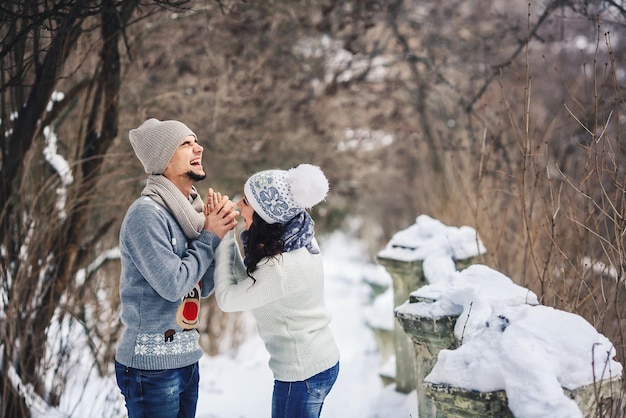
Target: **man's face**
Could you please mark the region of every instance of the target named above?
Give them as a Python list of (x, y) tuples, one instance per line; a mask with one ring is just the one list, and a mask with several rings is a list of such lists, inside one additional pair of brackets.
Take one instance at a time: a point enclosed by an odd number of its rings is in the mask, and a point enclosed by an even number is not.
[(167, 178), (174, 183), (177, 184), (186, 180), (192, 182), (196, 182), (206, 178), (206, 174), (202, 166), (202, 159), (203, 147), (197, 141), (196, 136), (190, 135), (185, 137), (174, 153), (163, 174)]

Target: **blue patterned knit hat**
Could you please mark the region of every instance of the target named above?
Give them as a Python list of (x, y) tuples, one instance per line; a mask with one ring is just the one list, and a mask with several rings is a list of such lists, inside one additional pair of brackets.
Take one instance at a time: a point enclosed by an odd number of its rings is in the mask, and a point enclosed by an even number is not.
[(319, 167), (308, 164), (303, 164), (288, 170), (266, 170), (253, 175), (245, 182), (244, 193), (250, 205), (261, 218), (270, 224), (278, 223), (285, 224), (303, 211), (314, 206), (324, 200), (329, 190), (329, 182)]

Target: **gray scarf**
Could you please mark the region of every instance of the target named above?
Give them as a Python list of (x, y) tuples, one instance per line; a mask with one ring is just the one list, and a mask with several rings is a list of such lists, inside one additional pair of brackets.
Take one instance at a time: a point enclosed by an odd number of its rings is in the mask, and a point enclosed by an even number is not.
[(168, 209), (176, 219), (188, 239), (194, 239), (199, 236), (204, 227), (205, 217), (203, 211), (204, 203), (194, 186), (188, 199), (184, 195), (174, 184), (165, 177), (161, 175), (150, 175), (147, 180), (146, 186), (141, 194), (144, 196), (148, 196), (156, 202)]

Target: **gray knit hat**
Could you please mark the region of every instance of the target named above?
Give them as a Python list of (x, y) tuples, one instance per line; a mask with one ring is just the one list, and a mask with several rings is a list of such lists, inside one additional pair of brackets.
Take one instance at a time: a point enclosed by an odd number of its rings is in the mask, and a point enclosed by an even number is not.
[(162, 174), (165, 170), (175, 151), (185, 137), (191, 135), (197, 138), (194, 132), (183, 123), (175, 120), (160, 121), (154, 118), (150, 118), (143, 123), (137, 128), (129, 131), (129, 136), (130, 142), (137, 156), (143, 165), (146, 173), (151, 174)]
[(329, 190), (329, 184), (327, 179), (320, 167), (308, 164), (301, 164), (295, 168), (287, 170), (267, 170), (252, 175), (246, 182), (244, 186), (244, 193), (249, 203), (257, 214), (265, 221), (270, 224), (278, 223), (284, 224), (306, 209), (310, 208), (324, 200)]

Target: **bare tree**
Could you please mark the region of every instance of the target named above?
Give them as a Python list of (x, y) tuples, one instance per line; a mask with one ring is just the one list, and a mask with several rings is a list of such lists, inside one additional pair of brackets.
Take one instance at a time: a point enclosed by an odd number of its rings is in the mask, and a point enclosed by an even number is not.
[[(53, 406), (57, 405), (64, 380), (64, 349), (50, 347), (48, 333), (55, 321), (60, 324), (67, 315), (88, 329), (93, 321), (85, 321), (84, 307), (79, 303), (93, 275), (89, 273), (79, 280), (77, 273), (88, 267), (102, 238), (120, 216), (119, 212), (107, 211), (102, 201), (102, 182), (106, 177), (106, 156), (118, 135), (119, 103), (121, 84), (121, 53), (126, 28), (140, 1), (82, 1), (78, 0), (30, 1), (4, 1), (0, 7), (0, 63), (2, 67), (0, 91), (0, 121), (3, 131), (0, 141), (0, 265), (2, 279), (0, 294), (0, 341), (2, 366), (0, 370), (0, 415), (7, 417), (27, 417), (36, 399)], [(186, 2), (155, 2), (149, 4), (178, 6)], [(61, 169), (57, 163), (61, 154), (67, 164)], [(44, 383), (51, 372), (54, 380), (54, 385)]]
[(471, 223), (478, 228), (490, 251), (483, 260), (538, 293), (545, 304), (581, 314), (616, 343), (620, 359), (624, 359), (624, 318), (617, 307), (624, 302), (623, 248), (624, 212), (624, 147), (620, 137), (625, 122), (621, 116), (623, 72), (618, 56), (623, 56), (623, 48), (610, 42), (623, 34), (626, 22), (622, 6), (613, 2), (555, 1), (522, 4), (494, 1), (450, 2), (388, 2), (388, 29), (396, 36), (405, 65), (396, 95), (408, 105), (401, 122), (416, 134), (415, 142), (399, 157), (414, 183), (407, 187), (418, 191), (408, 204), (418, 212), (437, 213), (447, 223)]

